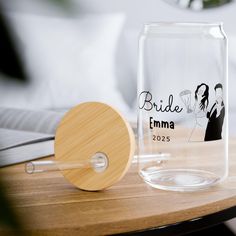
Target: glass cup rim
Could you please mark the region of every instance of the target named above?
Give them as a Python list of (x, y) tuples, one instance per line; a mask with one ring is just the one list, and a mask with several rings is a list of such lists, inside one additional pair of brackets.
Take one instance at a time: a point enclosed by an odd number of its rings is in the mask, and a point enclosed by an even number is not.
[[(144, 24), (143, 30), (140, 32), (145, 35), (159, 34), (157, 35), (164, 34), (200, 34), (204, 33), (205, 34), (212, 34), (216, 35), (217, 33), (217, 38), (220, 34), (224, 34), (223, 29), (223, 22), (152, 22)], [(223, 37), (222, 35), (219, 37)]]
[(193, 26), (200, 27), (218, 27), (223, 26), (223, 22), (148, 22), (143, 25), (146, 27), (159, 27), (164, 26), (166, 27), (171, 26), (169, 27), (173, 26), (190, 27), (195, 27)]

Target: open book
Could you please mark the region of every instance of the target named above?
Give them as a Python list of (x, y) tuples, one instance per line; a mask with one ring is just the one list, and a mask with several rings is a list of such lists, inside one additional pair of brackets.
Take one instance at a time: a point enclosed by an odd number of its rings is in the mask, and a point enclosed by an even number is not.
[(56, 128), (64, 114), (64, 112), (46, 111), (32, 111), (17, 109), (4, 108), (0, 108), (0, 167), (25, 161), (35, 159), (41, 157), (52, 155), (54, 154), (54, 140)]

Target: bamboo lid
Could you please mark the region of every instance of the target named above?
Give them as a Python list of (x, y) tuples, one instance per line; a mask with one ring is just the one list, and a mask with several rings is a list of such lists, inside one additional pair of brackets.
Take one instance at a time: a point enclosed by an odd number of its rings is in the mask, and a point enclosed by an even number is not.
[[(101, 190), (106, 188), (112, 185), (121, 179), (127, 171), (132, 161), (135, 148), (135, 139), (132, 129), (119, 112), (113, 108), (105, 104), (97, 102), (85, 102), (73, 108), (64, 116), (57, 129), (55, 140), (55, 155), (56, 161), (65, 162), (72, 162), (85, 163), (85, 168), (80, 168), (61, 171), (67, 180), (80, 189), (92, 191)], [(103, 160), (105, 164), (100, 168), (95, 169), (89, 165), (86, 166), (86, 163), (91, 163), (95, 158), (99, 158)]]

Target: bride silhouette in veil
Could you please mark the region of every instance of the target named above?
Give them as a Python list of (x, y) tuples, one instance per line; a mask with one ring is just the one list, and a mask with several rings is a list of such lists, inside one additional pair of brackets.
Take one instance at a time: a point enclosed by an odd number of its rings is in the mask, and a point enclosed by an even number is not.
[[(207, 120), (206, 116), (207, 112), (207, 108), (209, 103), (208, 97), (209, 99), (209, 87), (207, 84), (203, 83), (199, 85), (198, 85), (195, 91), (194, 97), (195, 99), (194, 105), (190, 108), (191, 104), (188, 104), (187, 108), (187, 112), (189, 113), (193, 113), (194, 115), (194, 126), (190, 134), (188, 142), (189, 141), (204, 141), (206, 127), (207, 125)], [(185, 90), (189, 92), (191, 91), (187, 90)], [(189, 96), (191, 96), (190, 93)], [(184, 90), (182, 93), (183, 94)]]

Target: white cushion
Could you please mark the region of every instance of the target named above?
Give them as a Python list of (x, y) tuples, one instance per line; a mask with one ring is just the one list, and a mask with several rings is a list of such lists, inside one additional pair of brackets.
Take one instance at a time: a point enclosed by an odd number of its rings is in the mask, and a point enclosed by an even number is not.
[(31, 79), (31, 81), (27, 88), (20, 91), (16, 90), (11, 100), (8, 93), (7, 99), (1, 100), (0, 105), (29, 108), (33, 107), (44, 108), (59, 108), (70, 107), (84, 101), (100, 101), (108, 103), (123, 111), (129, 110), (128, 109), (120, 93), (116, 88), (115, 69), (114, 61), (118, 38), (122, 29), (124, 21), (124, 14), (89, 14), (81, 16), (78, 18), (58, 18), (19, 13), (12, 13), (8, 15), (16, 35), (20, 41), (20, 49), (25, 62), (27, 71)]

